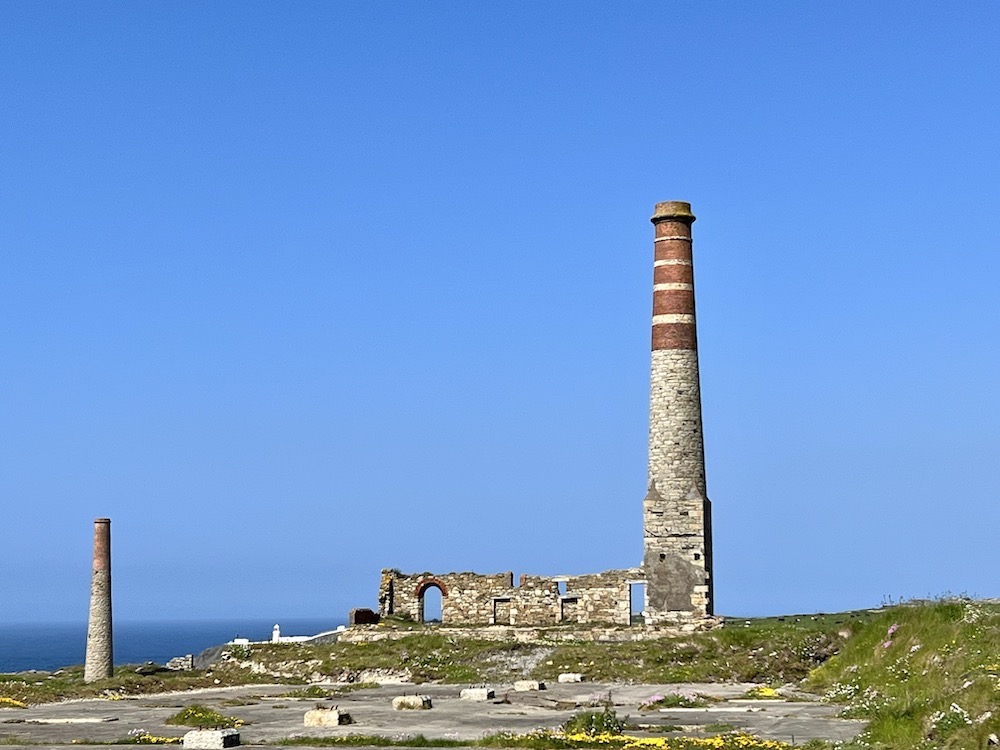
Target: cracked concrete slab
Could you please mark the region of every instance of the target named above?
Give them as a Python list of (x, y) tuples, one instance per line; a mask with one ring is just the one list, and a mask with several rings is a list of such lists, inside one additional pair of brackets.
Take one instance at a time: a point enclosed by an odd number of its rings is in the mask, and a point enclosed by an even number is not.
[[(489, 685), (496, 692), (493, 701), (475, 702), (461, 699), (462, 685), (390, 685), (349, 692), (324, 700), (282, 697), (295, 687), (282, 685), (218, 688), (121, 700), (77, 700), (18, 709), (0, 709), (0, 742), (11, 747), (20, 741), (43, 747), (68, 747), (84, 741), (106, 743), (126, 739), (131, 731), (143, 730), (158, 736), (183, 736), (188, 728), (166, 725), (165, 720), (185, 705), (202, 704), (247, 722), (240, 730), (243, 744), (266, 745), (284, 738), (357, 734), (372, 734), (400, 738), (417, 735), (470, 741), (494, 732), (527, 732), (538, 729), (556, 729), (577, 712), (609, 700), (620, 717), (628, 715), (630, 723), (662, 735), (662, 727), (679, 726), (692, 733), (707, 726), (728, 726), (771, 739), (801, 742), (814, 738), (841, 741), (854, 737), (865, 727), (863, 722), (837, 718), (838, 707), (813, 701), (740, 701), (750, 684), (723, 684), (626, 685), (594, 683), (555, 683), (543, 692), (516, 692), (511, 684)], [(720, 701), (703, 708), (639, 711), (638, 706), (653, 695), (679, 691), (704, 694)], [(304, 714), (318, 705), (337, 705), (352, 716), (354, 724), (328, 727), (304, 727)], [(434, 708), (423, 711), (399, 711), (392, 708), (392, 698), (405, 694), (430, 695)]]

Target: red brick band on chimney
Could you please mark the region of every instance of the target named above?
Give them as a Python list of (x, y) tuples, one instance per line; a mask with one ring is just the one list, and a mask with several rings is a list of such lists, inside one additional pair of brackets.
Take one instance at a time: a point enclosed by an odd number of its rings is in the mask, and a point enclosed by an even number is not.
[(104, 518), (97, 518), (94, 523), (94, 534), (93, 567), (94, 571), (110, 571), (110, 519)]
[(695, 218), (687, 202), (669, 201), (656, 204), (652, 220), (655, 233), (653, 313), (651, 345), (653, 350), (697, 350), (693, 278), (691, 225)]

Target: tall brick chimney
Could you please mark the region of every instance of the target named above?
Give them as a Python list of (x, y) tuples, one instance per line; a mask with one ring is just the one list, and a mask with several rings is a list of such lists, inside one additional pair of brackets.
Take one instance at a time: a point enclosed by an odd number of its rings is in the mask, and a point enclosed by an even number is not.
[(112, 624), (111, 579), (110, 518), (99, 518), (94, 521), (93, 569), (85, 664), (84, 681), (87, 683), (113, 676), (113, 649)]
[(648, 479), (648, 492), (643, 504), (644, 544), (643, 568), (646, 579), (646, 623), (674, 622), (713, 614), (712, 582), (711, 509), (706, 490), (695, 311), (691, 226), (695, 219), (688, 202), (670, 201), (656, 204), (652, 218), (655, 234)]

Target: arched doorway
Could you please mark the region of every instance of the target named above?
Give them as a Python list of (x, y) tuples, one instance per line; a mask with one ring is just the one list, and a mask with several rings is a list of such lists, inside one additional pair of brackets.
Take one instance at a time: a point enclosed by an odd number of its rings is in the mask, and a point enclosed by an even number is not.
[(439, 587), (433, 584), (425, 587), (422, 594), (420, 606), (422, 622), (432, 624), (441, 622), (442, 618), (443, 593)]
[(447, 585), (435, 578), (422, 580), (417, 588), (416, 595), (418, 602), (418, 620), (425, 623), (443, 623), (444, 601), (448, 594)]

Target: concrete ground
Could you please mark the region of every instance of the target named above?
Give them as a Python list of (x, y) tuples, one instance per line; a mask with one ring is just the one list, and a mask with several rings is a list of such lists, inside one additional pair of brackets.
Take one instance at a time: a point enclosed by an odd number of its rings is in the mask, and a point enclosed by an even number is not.
[[(751, 685), (718, 684), (632, 685), (580, 683), (549, 685), (541, 692), (514, 692), (512, 685), (491, 685), (497, 694), (494, 702), (475, 702), (460, 699), (461, 685), (391, 685), (345, 693), (330, 700), (301, 699), (280, 697), (294, 686), (246, 686), (166, 694), (126, 700), (77, 700), (22, 709), (0, 708), (0, 745), (16, 746), (18, 742), (45, 747), (66, 747), (84, 742), (107, 743), (121, 740), (140, 729), (158, 736), (182, 736), (187, 728), (167, 725), (163, 721), (186, 705), (202, 704), (247, 722), (240, 730), (243, 744), (267, 745), (282, 738), (355, 734), (373, 734), (402, 738), (416, 734), (469, 741), (499, 731), (526, 732), (539, 728), (556, 729), (575, 713), (609, 697), (619, 717), (626, 716), (642, 731), (629, 733), (657, 732), (657, 727), (679, 726), (689, 733), (743, 730), (764, 738), (800, 743), (812, 738), (840, 741), (853, 737), (863, 729), (864, 722), (835, 718), (839, 708), (822, 703), (739, 699)], [(721, 699), (708, 707), (640, 712), (637, 705), (652, 695), (678, 691), (695, 692)], [(355, 724), (329, 728), (305, 728), (303, 718), (306, 711), (319, 705), (336, 705), (350, 713)], [(405, 694), (427, 694), (433, 699), (432, 710), (393, 710), (391, 698)]]

